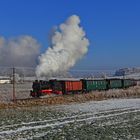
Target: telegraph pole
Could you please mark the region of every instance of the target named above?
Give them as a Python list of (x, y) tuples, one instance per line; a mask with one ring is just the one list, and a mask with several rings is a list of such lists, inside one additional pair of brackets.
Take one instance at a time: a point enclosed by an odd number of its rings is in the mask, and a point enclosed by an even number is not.
[(15, 90), (15, 68), (13, 66), (13, 99), (14, 103), (16, 100), (16, 96), (15, 93), (16, 95)]

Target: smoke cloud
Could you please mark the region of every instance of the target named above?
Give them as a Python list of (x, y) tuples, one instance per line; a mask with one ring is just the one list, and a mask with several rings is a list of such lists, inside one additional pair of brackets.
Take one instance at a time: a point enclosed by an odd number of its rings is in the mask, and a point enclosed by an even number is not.
[(85, 33), (82, 28), (82, 27), (79, 26), (80, 22), (80, 20), (78, 16), (76, 15), (72, 15), (72, 16), (68, 18), (65, 22), (66, 23), (61, 24), (55, 32), (51, 39), (51, 43), (52, 45), (48, 48), (46, 52), (39, 57), (39, 64), (36, 69), (36, 73), (38, 77), (41, 76), (48, 76), (59, 75), (66, 72), (72, 67), (76, 64), (76, 62), (80, 59), (87, 53), (88, 49), (89, 42), (87, 38), (85, 37)]
[(16, 66), (29, 67), (36, 66), (37, 60), (38, 55), (39, 57), (40, 51), (40, 46), (39, 44), (33, 37), (29, 36), (20, 36), (15, 38), (5, 39), (4, 37), (0, 37), (0, 66)]

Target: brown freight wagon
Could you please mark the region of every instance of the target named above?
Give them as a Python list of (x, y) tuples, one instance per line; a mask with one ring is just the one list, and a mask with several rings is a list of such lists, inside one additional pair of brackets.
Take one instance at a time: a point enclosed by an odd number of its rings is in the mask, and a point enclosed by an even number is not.
[(62, 91), (62, 94), (75, 93), (81, 92), (82, 90), (82, 81), (78, 81), (66, 80), (51, 80), (52, 90), (53, 88), (54, 93), (56, 93), (60, 94)]

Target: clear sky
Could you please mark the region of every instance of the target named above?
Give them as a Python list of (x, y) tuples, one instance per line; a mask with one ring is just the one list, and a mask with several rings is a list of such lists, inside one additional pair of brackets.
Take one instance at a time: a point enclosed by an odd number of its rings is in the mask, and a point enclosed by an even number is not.
[(44, 51), (48, 46), (48, 34), (52, 27), (61, 23), (68, 17), (74, 14), (78, 15), (81, 20), (81, 24), (86, 32), (87, 36), (90, 41), (89, 51), (87, 55), (77, 64), (76, 69), (109, 69), (121, 67), (127, 67), (140, 66), (140, 0), (0, 0), (0, 36), (10, 37), (22, 35), (30, 35), (37, 39), (43, 46), (42, 51)]

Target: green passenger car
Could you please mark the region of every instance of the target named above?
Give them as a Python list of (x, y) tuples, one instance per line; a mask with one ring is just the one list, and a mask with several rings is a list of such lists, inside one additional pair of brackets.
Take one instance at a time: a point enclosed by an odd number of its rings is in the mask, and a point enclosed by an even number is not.
[(107, 81), (105, 79), (101, 80), (89, 80), (83, 79), (82, 81), (83, 85), (83, 89), (88, 92), (94, 90), (106, 90), (107, 88)]
[(122, 79), (109, 79), (108, 82), (108, 88), (111, 89), (118, 89), (123, 87)]
[(134, 80), (128, 79), (124, 79), (123, 83), (124, 81), (123, 86), (125, 88), (135, 85), (134, 84)]

